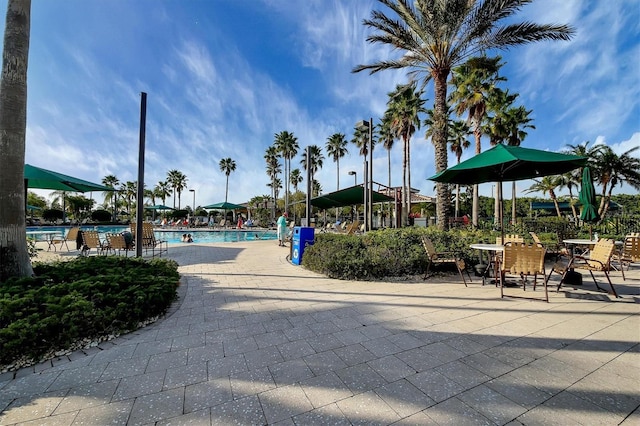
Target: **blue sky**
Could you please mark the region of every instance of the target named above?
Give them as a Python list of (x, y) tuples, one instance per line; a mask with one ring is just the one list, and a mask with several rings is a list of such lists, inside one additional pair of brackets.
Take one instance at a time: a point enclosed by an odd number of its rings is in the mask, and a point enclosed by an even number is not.
[[(355, 122), (373, 117), (375, 122), (384, 113), (388, 92), (407, 80), (405, 71), (351, 74), (353, 66), (402, 54), (364, 41), (369, 31), (361, 23), (379, 3), (367, 0), (246, 0), (136, 0), (67, 0), (63, 1), (33, 0), (28, 89), (28, 110), (26, 162), (96, 182), (113, 173), (123, 182), (137, 179), (140, 92), (148, 93), (145, 182), (151, 188), (175, 168), (188, 177), (188, 188), (195, 189), (197, 206), (224, 201), (225, 177), (217, 163), (230, 156), (238, 164), (230, 179), (229, 202), (247, 202), (251, 197), (270, 193), (263, 155), (277, 133), (286, 129), (296, 135), (302, 151), (309, 144), (324, 146), (328, 137), (339, 131), (351, 139)], [(522, 146), (555, 151), (587, 141), (607, 144), (620, 153), (640, 144), (640, 8), (637, 1), (538, 0), (524, 8), (517, 17), (540, 23), (570, 23), (578, 32), (571, 42), (543, 42), (500, 52), (506, 64), (501, 71), (508, 81), (502, 86), (520, 94), (519, 103), (533, 110), (534, 126)], [(426, 195), (434, 195), (433, 183), (425, 179), (435, 173), (433, 147), (421, 128), (412, 140), (412, 185)], [(353, 185), (352, 169), (362, 181), (362, 160), (353, 144), (340, 163), (340, 187)], [(317, 177), (326, 193), (336, 189), (336, 164), (327, 158)], [(387, 151), (380, 149), (374, 155), (374, 180), (387, 183)], [(392, 151), (392, 185), (401, 185), (401, 152), (399, 143)], [(193, 193), (184, 192), (181, 206), (193, 203)], [(433, 106), (433, 87), (426, 87), (427, 106)], [(518, 190), (527, 189), (531, 182), (518, 182)], [(632, 188), (623, 187), (615, 192), (635, 193)], [(488, 196), (492, 187), (486, 184), (481, 191)], [(300, 154), (291, 164), (299, 168)], [(93, 196), (102, 202), (102, 193)], [(450, 166), (456, 157), (449, 155)], [(472, 155), (472, 148), (462, 158)]]

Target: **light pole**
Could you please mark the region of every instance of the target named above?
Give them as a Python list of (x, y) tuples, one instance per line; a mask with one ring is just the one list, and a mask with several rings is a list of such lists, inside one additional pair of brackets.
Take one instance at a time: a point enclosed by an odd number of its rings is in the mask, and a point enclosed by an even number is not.
[(373, 222), (372, 220), (373, 204), (372, 200), (373, 184), (373, 150), (374, 146), (373, 139), (373, 120), (371, 117), (369, 121), (363, 120), (356, 124), (356, 128), (363, 131), (368, 128), (367, 150), (369, 159), (365, 159), (364, 195), (365, 209), (365, 226), (364, 228), (365, 232), (372, 229)]
[(349, 170), (348, 175), (353, 175), (354, 177), (354, 186), (358, 185), (357, 184), (357, 172), (355, 171), (350, 171)]
[(193, 215), (195, 216), (196, 207), (196, 203), (195, 196), (196, 198), (196, 193), (195, 189), (189, 189), (189, 192), (193, 192)]

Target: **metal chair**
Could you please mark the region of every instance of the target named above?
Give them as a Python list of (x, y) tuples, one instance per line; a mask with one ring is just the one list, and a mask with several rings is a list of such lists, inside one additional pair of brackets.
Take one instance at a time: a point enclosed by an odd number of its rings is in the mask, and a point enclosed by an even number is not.
[[(465, 287), (467, 287), (467, 283), (463, 274), (463, 270), (465, 270), (465, 261), (461, 258), (452, 252), (437, 252), (433, 244), (429, 238), (423, 235), (421, 238), (423, 246), (426, 252), (428, 260), (428, 264), (423, 279), (427, 279), (429, 276), (430, 269), (432, 265), (449, 264), (455, 265), (464, 283)], [(469, 272), (467, 271), (470, 283), (472, 281)]]
[[(505, 297), (504, 290), (505, 277), (507, 274), (512, 275), (517, 275), (520, 277), (524, 291), (526, 291), (527, 277), (534, 275), (533, 290), (536, 290), (537, 279), (538, 275), (542, 275), (543, 281), (545, 301), (548, 302), (547, 278), (544, 265), (544, 261), (546, 250), (542, 245), (529, 245), (522, 243), (507, 243), (504, 248), (503, 257), (500, 268), (501, 274), (501, 298)], [(521, 296), (507, 295), (507, 297), (519, 297)]]

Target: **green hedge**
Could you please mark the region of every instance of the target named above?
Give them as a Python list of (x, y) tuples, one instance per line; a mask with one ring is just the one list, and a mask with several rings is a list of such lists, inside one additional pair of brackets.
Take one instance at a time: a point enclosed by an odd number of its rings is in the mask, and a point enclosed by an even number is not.
[(51, 263), (34, 263), (35, 277), (14, 279), (0, 284), (0, 365), (8, 365), (18, 360), (38, 360), (56, 351), (69, 348), (80, 340), (102, 337), (109, 334), (118, 334), (135, 329), (141, 323), (164, 313), (176, 297), (179, 278), (177, 262), (165, 259), (147, 260), (114, 256), (102, 257), (80, 257), (72, 261)]
[(372, 231), (364, 235), (349, 235), (328, 233), (316, 235), (314, 245), (306, 248), (302, 260), (302, 265), (313, 271), (324, 274), (332, 278), (362, 280), (370, 280), (419, 274), (424, 273), (427, 263), (427, 257), (420, 240), (422, 235), (427, 235), (431, 240), (438, 251), (452, 251), (464, 259), (468, 266), (478, 262), (478, 251), (470, 248), (470, 244), (481, 242), (494, 242), (499, 233), (479, 230), (461, 229), (441, 231), (434, 227), (427, 228), (409, 227), (411, 228), (388, 229)]

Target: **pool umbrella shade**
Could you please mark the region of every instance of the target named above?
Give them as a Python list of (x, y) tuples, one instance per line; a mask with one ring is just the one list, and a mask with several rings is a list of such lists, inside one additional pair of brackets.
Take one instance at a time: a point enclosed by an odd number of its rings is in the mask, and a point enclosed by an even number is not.
[[(364, 188), (361, 186), (353, 186), (348, 188), (347, 188), (319, 196), (311, 199), (311, 205), (318, 208), (327, 209), (337, 207), (341, 207), (350, 206), (358, 204), (363, 204), (364, 196)], [(377, 203), (394, 201), (395, 199), (386, 195), (372, 190), (372, 199), (373, 203)]]
[(56, 172), (41, 168), (25, 164), (24, 169), (24, 176), (26, 188), (46, 189), (73, 192), (82, 192), (80, 193), (99, 191), (115, 191), (115, 189)]
[(146, 206), (143, 208), (150, 210), (174, 210), (174, 209), (165, 205), (154, 205), (152, 206)]
[(220, 209), (229, 210), (244, 209), (245, 207), (241, 205), (234, 204), (229, 202), (220, 202), (213, 204), (207, 205), (202, 208), (207, 209)]
[[(553, 175), (559, 175), (586, 165), (587, 158), (578, 156), (508, 145), (499, 144), (494, 147), (465, 161), (443, 171), (427, 179), (443, 183), (470, 185), (491, 182), (497, 182), (501, 185), (504, 181), (515, 181)], [(502, 200), (499, 199), (500, 207), (499, 223), (502, 230)]]
[[(593, 224), (599, 221), (600, 217), (597, 210), (596, 203), (596, 195), (589, 167), (584, 167), (582, 174), (581, 188), (579, 195), (579, 200), (582, 205), (580, 216), (580, 219), (587, 223)], [(592, 228), (590, 226), (590, 238)]]

